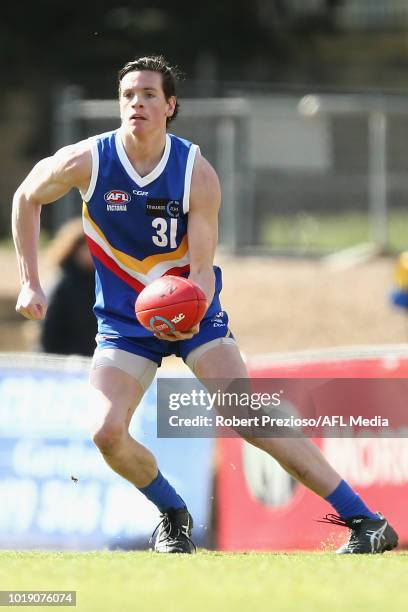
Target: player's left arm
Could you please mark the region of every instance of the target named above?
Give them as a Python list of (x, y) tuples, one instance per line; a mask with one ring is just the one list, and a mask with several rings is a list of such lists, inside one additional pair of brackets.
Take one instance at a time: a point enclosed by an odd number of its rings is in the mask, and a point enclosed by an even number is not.
[(190, 259), (190, 273), (189, 278), (199, 285), (206, 295), (208, 307), (211, 303), (214, 295), (215, 285), (215, 278), (213, 268), (214, 255), (218, 240), (218, 214), (220, 206), (221, 196), (220, 186), (217, 174), (211, 165), (205, 158), (198, 154), (193, 171), (190, 198), (190, 206), (188, 218), (188, 240)]
[[(220, 207), (221, 193), (219, 181), (215, 171), (211, 165), (205, 158), (198, 154), (193, 168), (187, 229), (190, 261), (190, 271), (189, 278), (200, 286), (205, 294), (209, 307), (214, 296), (215, 284), (215, 278), (213, 268), (213, 261), (218, 238), (218, 212)], [(159, 332), (155, 334), (158, 338), (166, 340), (186, 340), (194, 336), (199, 330), (199, 324), (185, 332), (174, 332), (167, 334)]]

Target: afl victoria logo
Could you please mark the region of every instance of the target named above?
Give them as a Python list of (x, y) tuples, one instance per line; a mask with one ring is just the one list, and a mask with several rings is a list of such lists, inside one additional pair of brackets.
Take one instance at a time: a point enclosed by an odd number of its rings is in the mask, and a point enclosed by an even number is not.
[(121, 190), (112, 190), (104, 194), (104, 199), (107, 203), (111, 203), (120, 204), (128, 203), (131, 199), (130, 195), (128, 193)]

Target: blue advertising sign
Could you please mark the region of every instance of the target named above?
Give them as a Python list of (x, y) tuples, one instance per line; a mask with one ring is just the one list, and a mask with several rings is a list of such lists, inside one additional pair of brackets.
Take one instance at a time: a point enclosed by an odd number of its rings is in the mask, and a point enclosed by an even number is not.
[[(71, 548), (78, 549), (147, 547), (148, 538), (159, 519), (159, 512), (135, 487), (110, 469), (90, 439), (90, 433), (95, 416), (89, 401), (88, 373), (86, 368), (78, 369), (67, 367), (42, 367), (42, 357), (38, 356), (38, 367), (0, 367), (0, 548)], [(154, 382), (133, 417), (130, 434), (153, 452), (163, 473), (186, 501), (195, 520), (194, 540), (204, 545), (209, 538), (212, 489), (212, 469), (213, 439), (156, 439), (156, 386)]]

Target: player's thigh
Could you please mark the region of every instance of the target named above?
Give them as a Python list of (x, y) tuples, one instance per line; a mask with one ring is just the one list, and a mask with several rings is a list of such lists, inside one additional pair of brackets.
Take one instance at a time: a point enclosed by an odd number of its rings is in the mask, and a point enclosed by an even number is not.
[(248, 378), (248, 372), (236, 342), (214, 344), (212, 341), (195, 349), (188, 357), (186, 361), (193, 372), (200, 380), (211, 379), (225, 380), (244, 379)]
[[(247, 369), (236, 342), (213, 344), (212, 342), (197, 349), (198, 360), (187, 359), (186, 362), (203, 385), (212, 393), (226, 393), (239, 397), (246, 396), (251, 393), (251, 385)], [(235, 405), (229, 401), (214, 406), (218, 413), (227, 418), (233, 416), (246, 418), (254, 416), (247, 408), (243, 408), (239, 400)], [(248, 428), (241, 429), (237, 428), (236, 433), (252, 443), (254, 436), (254, 432)], [(201, 354), (198, 353), (201, 348)]]
[(226, 343), (219, 338), (220, 342), (212, 341), (199, 347), (194, 351), (197, 358), (194, 358), (194, 354), (188, 356), (186, 362), (192, 370), (195, 375), (209, 391), (214, 393), (220, 391), (233, 393), (250, 393), (250, 386), (248, 372), (237, 345), (235, 341)]
[(115, 349), (95, 352), (90, 376), (91, 398), (95, 420), (93, 429), (97, 429), (104, 425), (128, 427), (135, 410), (153, 379), (157, 369), (157, 364), (146, 358)]

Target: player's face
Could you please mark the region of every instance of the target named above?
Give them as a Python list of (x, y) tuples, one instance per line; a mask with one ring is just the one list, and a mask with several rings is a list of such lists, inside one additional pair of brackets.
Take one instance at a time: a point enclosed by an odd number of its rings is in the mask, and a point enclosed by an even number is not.
[(136, 135), (140, 135), (147, 134), (158, 129), (166, 130), (166, 119), (173, 114), (176, 102), (175, 96), (166, 101), (162, 86), (162, 74), (150, 71), (133, 71), (126, 74), (121, 81), (119, 101), (122, 124), (127, 130)]

